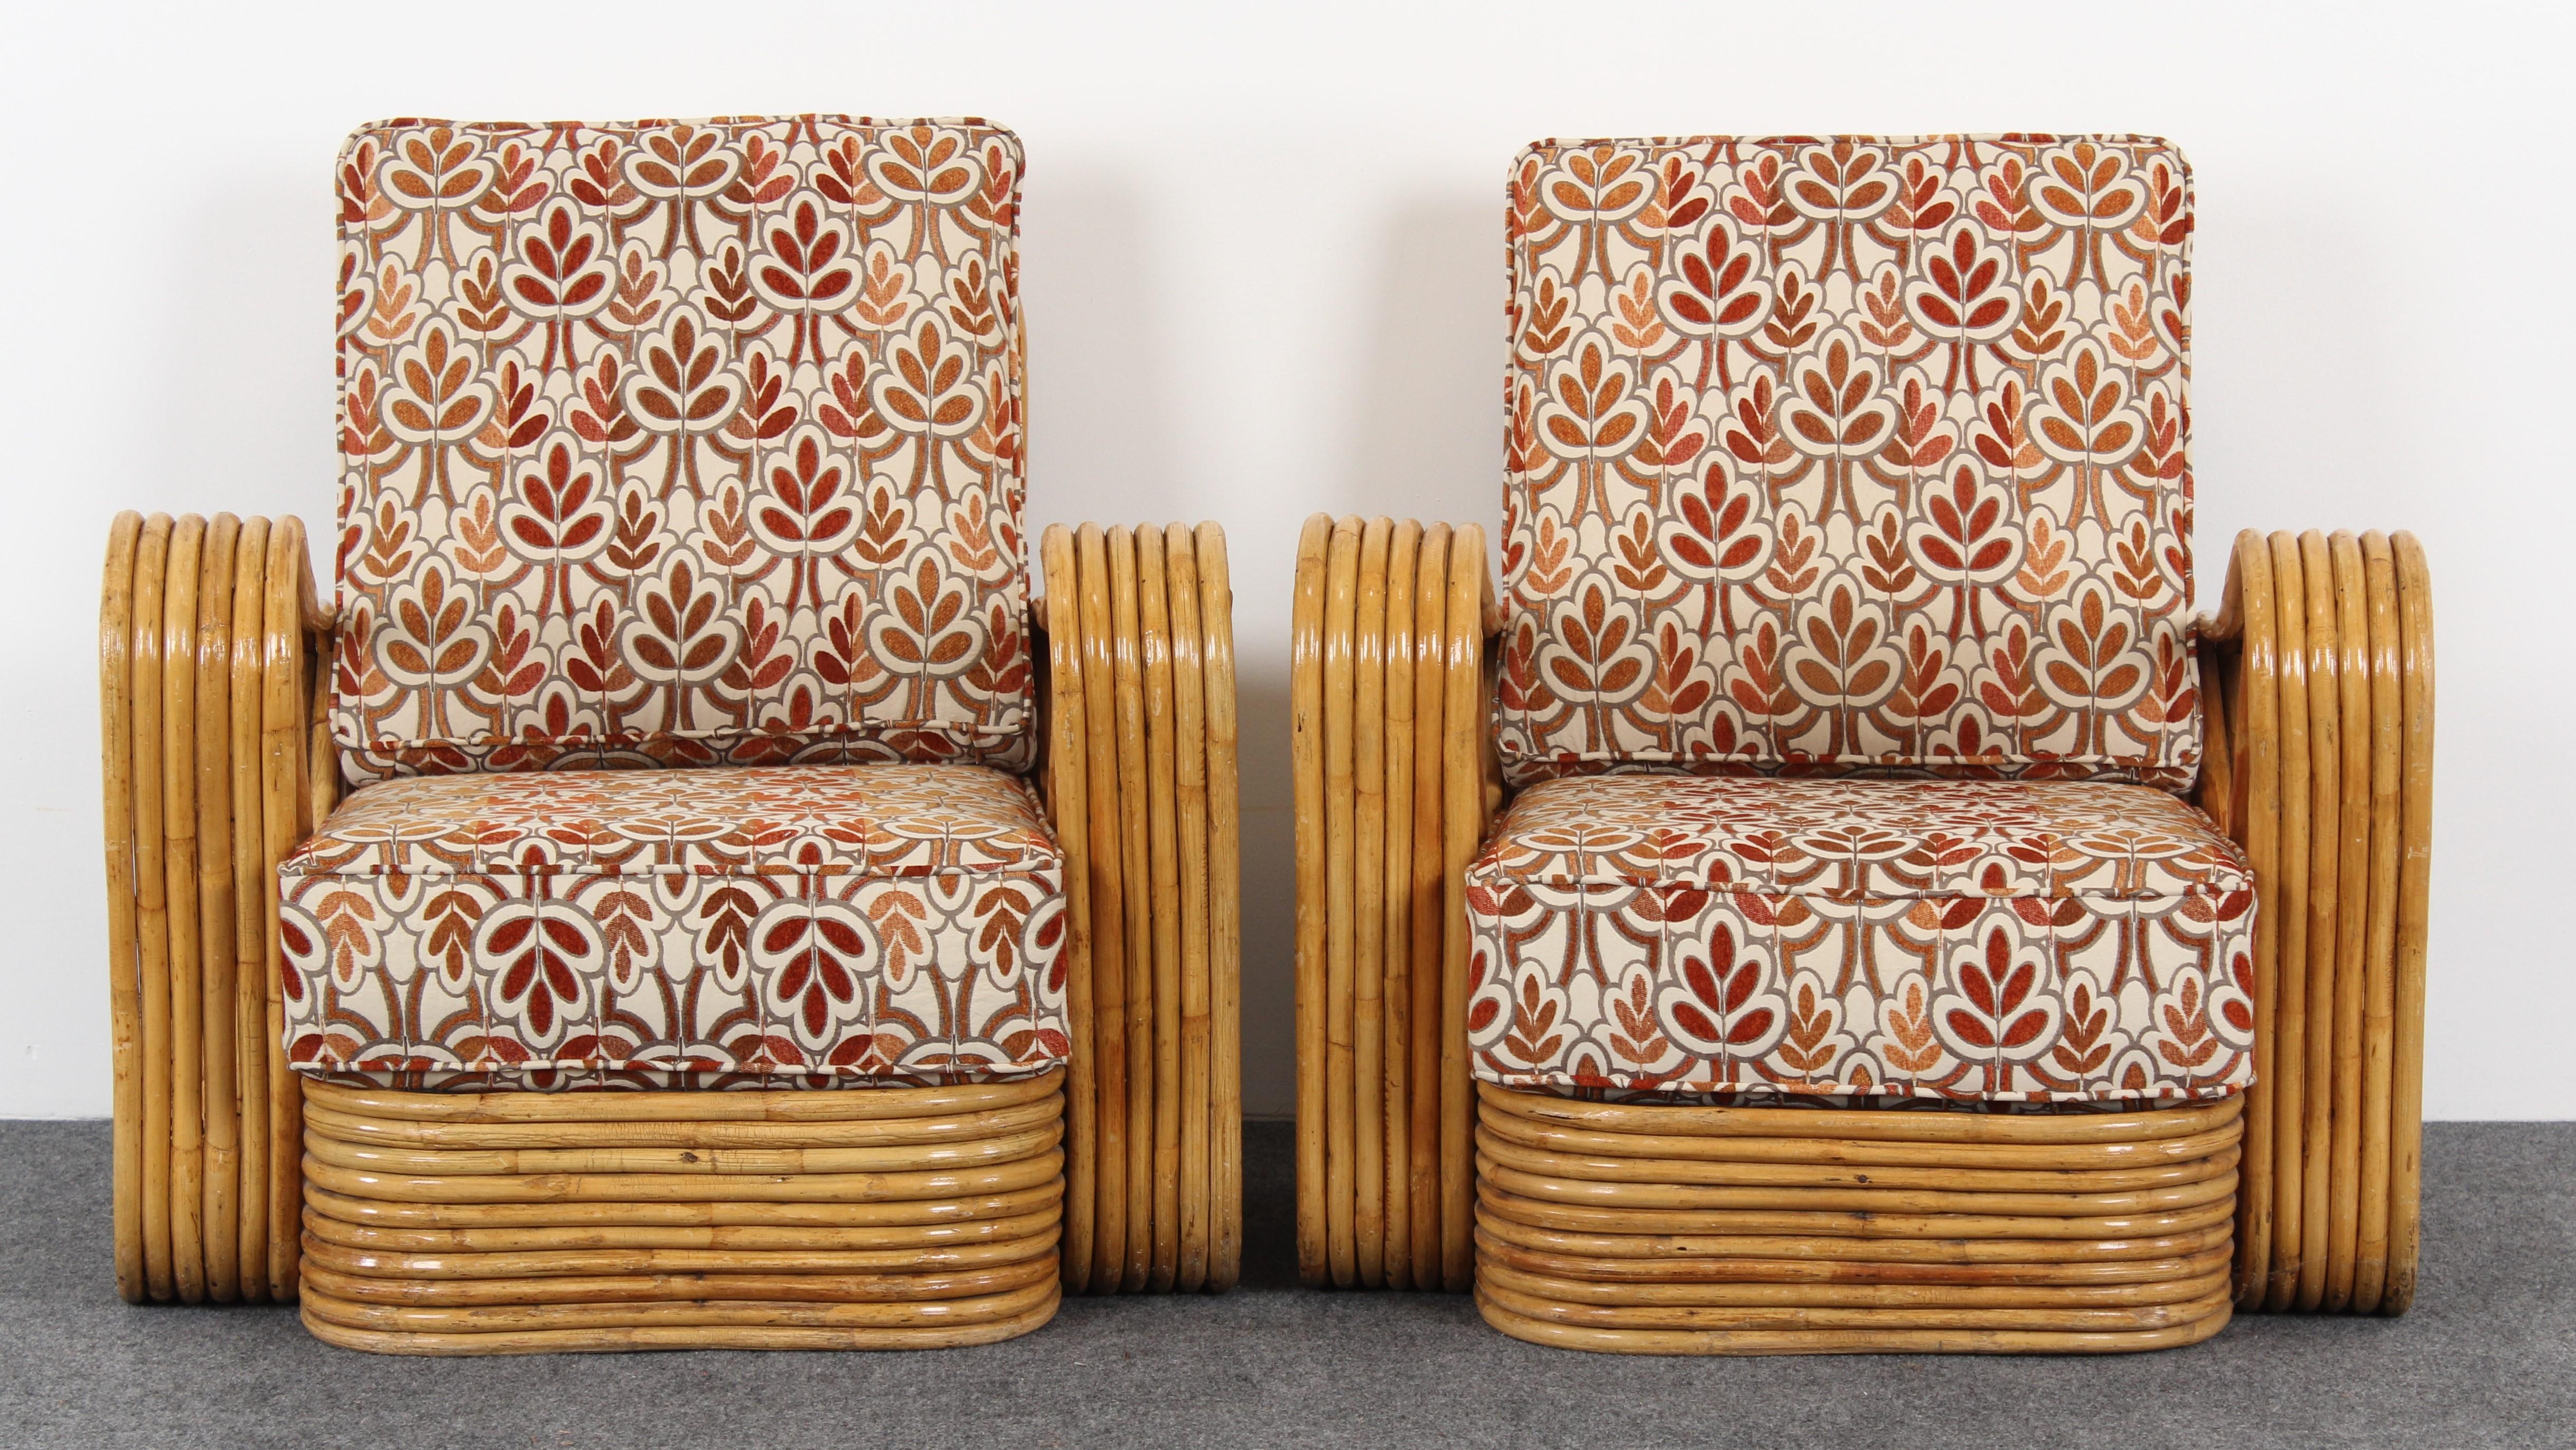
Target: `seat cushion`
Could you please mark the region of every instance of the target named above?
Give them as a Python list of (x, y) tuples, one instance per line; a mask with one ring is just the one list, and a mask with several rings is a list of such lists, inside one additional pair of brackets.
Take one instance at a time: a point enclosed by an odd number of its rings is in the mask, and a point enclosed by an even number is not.
[(1642, 762), (1719, 773), (1839, 774), (1866, 768), (1959, 776), (2120, 780), (2187, 788), (2199, 758), (2197, 679), (2188, 634), (2192, 595), (2188, 375), (2192, 178), (2178, 150), (2149, 136), (1691, 137), (1541, 142), (1521, 153), (1510, 181), (1504, 581), (1510, 618), (1502, 652), (1498, 749), (1515, 783)]
[(366, 1073), (397, 1085), (547, 1087), (606, 1081), (681, 1086), (956, 1082), (1030, 1076), (1064, 1060), (1062, 859), (1031, 789), (1017, 778), (977, 766), (884, 765), (563, 772), (399, 778), (361, 788), (280, 866), (289, 1060), (302, 1071)]
[(2209, 1098), (2239, 1091), (2252, 1081), (2253, 879), (2241, 853), (2195, 809), (2154, 788), (2104, 783), (1759, 779), (1617, 774), (1544, 782), (1515, 799), (1467, 875), (1472, 955), (1469, 1030), (1476, 1074), (1503, 1086), (2054, 1102)]
[(332, 723), (350, 777), (535, 769), (907, 761), (1025, 766), (1033, 748), (1022, 529), (1022, 335), (1016, 295), (1019, 141), (988, 123), (805, 115), (594, 124), (392, 120), (353, 133), (338, 165), (340, 576)]

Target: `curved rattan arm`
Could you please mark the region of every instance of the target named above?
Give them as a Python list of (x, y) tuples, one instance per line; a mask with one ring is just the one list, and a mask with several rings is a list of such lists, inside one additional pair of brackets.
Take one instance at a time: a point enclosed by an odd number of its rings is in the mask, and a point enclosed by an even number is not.
[(2433, 656), (2429, 580), (2420, 546), (2409, 533), (2239, 535), (2218, 615), (2199, 624), (2208, 744), (2199, 802), (2252, 859), (2259, 898), (2254, 973), (2257, 1085), (2249, 1094), (2239, 1210), (2237, 1293), (2246, 1309), (2402, 1314), (2412, 1301), (2418, 1252), (2423, 1012), (2433, 733)]
[(113, 1053), (115, 1263), (120, 1294), (130, 1301), (294, 1298), (300, 1193), (300, 1095), (282, 1060), (274, 865), (326, 807), (330, 759), (309, 686), (328, 657), (329, 619), (318, 598), (299, 520), (125, 514), (110, 526), (100, 613), (100, 699)]
[(1299, 546), (1292, 642), (1292, 738), (1297, 832), (1298, 1254), (1306, 1283), (1466, 1291), (1473, 1279), (1473, 1112), (1465, 1049), (1465, 872), (1500, 796), (1491, 750), (1489, 641), (1500, 625), (1481, 528), (1319, 516), (1307, 521)]
[(1067, 1288), (1096, 1292), (1225, 1289), (1237, 1282), (1241, 1250), (1240, 933), (1236, 727), (1230, 579), (1222, 530), (1208, 522), (1195, 527), (1048, 527), (1040, 544), (1047, 589), (1040, 604), (1043, 788), (1065, 857), (1072, 934), (1066, 950), (1070, 1057), (1062, 1266)]

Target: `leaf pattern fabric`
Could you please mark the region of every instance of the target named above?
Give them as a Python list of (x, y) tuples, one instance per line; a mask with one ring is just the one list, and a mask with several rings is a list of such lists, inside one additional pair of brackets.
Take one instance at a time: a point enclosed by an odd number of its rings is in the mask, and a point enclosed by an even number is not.
[(693, 1087), (950, 1083), (1031, 1076), (1065, 1061), (1063, 861), (1025, 781), (975, 766), (882, 765), (496, 773), (393, 779), (359, 790), (279, 867), (288, 1058), (296, 1068), (412, 1087), (548, 1088), (605, 1085)]
[(2252, 1081), (2254, 882), (2242, 854), (2190, 805), (2149, 786), (2081, 782), (1813, 780), (1626, 774), (1551, 780), (1519, 794), (1466, 877), (1471, 939), (1469, 1041), (1477, 1076), (1509, 1087), (1715, 1094), (2045, 1102), (2168, 1100), (2228, 1096)]
[(2180, 152), (2153, 137), (1709, 137), (1540, 142), (1519, 156), (1510, 181), (1504, 574), (1509, 614), (1499, 686), (1501, 756), (1513, 782), (1646, 765), (1711, 772), (2113, 779), (2187, 788), (2199, 760), (2197, 677), (2187, 631), (2192, 596), (2188, 384), (2192, 180)]
[(339, 158), (339, 644), (332, 678), (334, 733), (351, 777), (554, 768), (898, 760), (1026, 766), (1032, 749), (1022, 530), (1022, 348), (1015, 253), (1021, 153), (1015, 136), (980, 121), (888, 121), (807, 115), (593, 125), (387, 121), (355, 132)]

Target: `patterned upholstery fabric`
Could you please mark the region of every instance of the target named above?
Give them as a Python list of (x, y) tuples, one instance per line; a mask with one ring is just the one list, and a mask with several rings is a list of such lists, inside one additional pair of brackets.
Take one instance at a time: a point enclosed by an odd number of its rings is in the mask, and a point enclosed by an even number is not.
[(919, 1083), (1008, 1078), (1043, 1071), (1064, 1059), (1062, 860), (1031, 790), (1015, 777), (973, 766), (887, 765), (514, 773), (395, 779), (358, 791), (280, 866), (289, 1058), (302, 1071), (363, 1072), (406, 1086), (570, 1087), (606, 1080), (672, 1086)]
[(340, 643), (333, 729), (352, 777), (560, 767), (892, 760), (1025, 764), (1031, 749), (1021, 504), (1021, 331), (1016, 299), (1017, 139), (980, 121), (904, 122), (804, 116), (600, 125), (386, 121), (353, 134), (339, 162)]
[(1945, 136), (1543, 142), (1522, 153), (1510, 182), (1505, 576), (1511, 617), (1501, 681), (1500, 751), (1515, 782), (1647, 763), (1714, 772), (2104, 778), (2188, 787), (2199, 755), (2196, 673), (2186, 634), (2192, 591), (2187, 395), (2191, 178), (2180, 153), (2151, 137)]
[(2124, 784), (1997, 781), (1780, 780), (1633, 774), (1557, 780), (1525, 790), (1504, 814), (1467, 879), (1472, 952), (1469, 1036), (1477, 1075), (1513, 1087), (2037, 1101), (2178, 1099), (2226, 1096), (2251, 1082), (2253, 883), (2243, 857), (2197, 810), (2156, 789)]

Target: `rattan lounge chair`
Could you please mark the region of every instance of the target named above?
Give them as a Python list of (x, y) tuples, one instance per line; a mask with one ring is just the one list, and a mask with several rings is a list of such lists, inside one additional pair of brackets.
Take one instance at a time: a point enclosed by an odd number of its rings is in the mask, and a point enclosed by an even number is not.
[(1481, 528), (1317, 517), (1301, 539), (1292, 649), (1298, 834), (1299, 1258), (1309, 1283), (1468, 1290), (1503, 1331), (1547, 1344), (1644, 1353), (2127, 1350), (2198, 1341), (2240, 1309), (2402, 1313), (2414, 1294), (2432, 720), (2430, 601), (2422, 554), (2408, 534), (2240, 536), (2215, 615), (2194, 616), (2188, 433), (2190, 174), (2177, 150), (2149, 137), (2035, 136), (1548, 141), (1524, 151), (1511, 172), (1503, 590), (1492, 587)]
[(1034, 601), (1023, 529), (1023, 334), (1016, 289), (1020, 144), (993, 125), (802, 116), (586, 126), (389, 121), (356, 132), (339, 161), (337, 596), (318, 593), (298, 520), (120, 516), (109, 537), (100, 645), (115, 1072), (115, 1266), (128, 1300), (289, 1300), (332, 1343), (422, 1354), (701, 1346), (900, 1347), (987, 1342), (1043, 1324), (1063, 1291), (1226, 1288), (1240, 1249), (1235, 720), (1227, 557), (1216, 525), (1045, 531), (1045, 597)]

